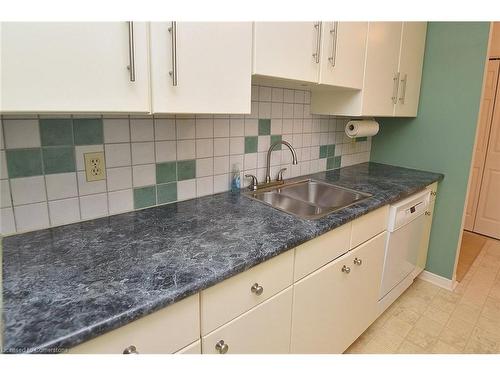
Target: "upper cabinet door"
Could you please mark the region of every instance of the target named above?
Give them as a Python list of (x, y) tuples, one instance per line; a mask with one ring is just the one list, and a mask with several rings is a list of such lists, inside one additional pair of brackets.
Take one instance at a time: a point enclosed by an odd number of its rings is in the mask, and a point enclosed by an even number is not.
[(395, 110), (395, 116), (416, 116), (418, 107), (421, 81), (426, 37), (427, 22), (404, 22), (402, 31), (401, 46), (399, 65), (400, 82), (399, 83), (398, 98)]
[(147, 50), (147, 23), (137, 22), (73, 22), (69, 23), (51, 22), (42, 23), (1, 23), (1, 93), (0, 110), (4, 112), (149, 112), (149, 80)]
[(323, 22), (321, 56), (321, 64), (319, 82), (321, 84), (351, 88), (362, 89), (363, 85), (363, 77), (364, 73), (366, 42), (368, 26), (368, 22)]
[(393, 116), (398, 93), (399, 81), (398, 66), (401, 40), (402, 22), (370, 22), (369, 26), (366, 56), (365, 76), (363, 92), (363, 96), (362, 115)]
[(251, 64), (252, 42), (252, 24), (248, 22), (152, 22), (150, 32), (151, 54), (152, 112), (157, 113), (250, 113), (251, 99)]
[(254, 22), (253, 49), (253, 74), (264, 76), (317, 83), (318, 81), (321, 50), (321, 22)]

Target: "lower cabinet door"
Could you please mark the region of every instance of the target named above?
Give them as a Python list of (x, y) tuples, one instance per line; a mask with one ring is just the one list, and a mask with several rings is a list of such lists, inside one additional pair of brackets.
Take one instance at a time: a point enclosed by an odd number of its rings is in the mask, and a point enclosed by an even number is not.
[(178, 351), (174, 354), (201, 354), (201, 341), (200, 339)]
[(375, 320), (377, 312), (378, 295), (381, 281), (386, 232), (383, 232), (345, 255), (331, 262), (294, 285), (291, 343), (291, 353), (341, 353)]
[[(289, 353), (292, 299), (292, 286), (283, 291), (207, 335), (202, 338), (202, 350), (203, 354), (281, 354)], [(221, 305), (221, 310), (225, 307)]]

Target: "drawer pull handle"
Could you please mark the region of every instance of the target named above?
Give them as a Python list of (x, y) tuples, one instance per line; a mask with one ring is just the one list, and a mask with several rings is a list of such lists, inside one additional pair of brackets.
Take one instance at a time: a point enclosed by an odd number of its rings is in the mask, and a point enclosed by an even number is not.
[(139, 354), (139, 353), (134, 345), (132, 345), (128, 347), (123, 350), (123, 354)]
[(345, 265), (344, 265), (341, 270), (343, 272), (347, 274), (349, 274), (351, 270), (350, 267), (349, 267)]
[(356, 257), (353, 262), (355, 264), (359, 266), (363, 265), (362, 264), (362, 260), (361, 259)]
[(262, 286), (261, 287), (258, 283), (254, 283), (251, 288), (251, 292), (259, 296), (262, 295), (263, 291), (264, 290)]
[(220, 354), (225, 354), (228, 352), (229, 346), (223, 341), (225, 340), (221, 340), (216, 343), (215, 348), (219, 353)]
[(425, 211), (425, 215), (428, 216), (432, 215), (431, 214), (431, 212), (429, 211)]
[(438, 195), (437, 194), (437, 192), (435, 191), (431, 191), (431, 195), (434, 196)]

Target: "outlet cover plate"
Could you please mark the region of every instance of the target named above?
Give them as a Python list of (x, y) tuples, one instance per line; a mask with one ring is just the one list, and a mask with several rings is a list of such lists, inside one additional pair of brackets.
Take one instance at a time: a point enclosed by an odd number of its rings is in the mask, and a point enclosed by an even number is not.
[(106, 175), (105, 170), (104, 152), (95, 152), (91, 153), (85, 153), (84, 155), (86, 178), (87, 182), (97, 181), (104, 180)]

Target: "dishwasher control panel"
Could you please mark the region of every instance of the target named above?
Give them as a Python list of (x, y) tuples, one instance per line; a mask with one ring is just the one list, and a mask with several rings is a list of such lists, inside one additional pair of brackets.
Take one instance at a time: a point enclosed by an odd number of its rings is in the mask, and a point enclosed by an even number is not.
[(428, 207), (430, 200), (430, 192), (426, 190), (411, 196), (395, 204), (390, 206), (388, 229), (389, 231), (393, 231), (409, 223), (419, 216), (424, 214)]

